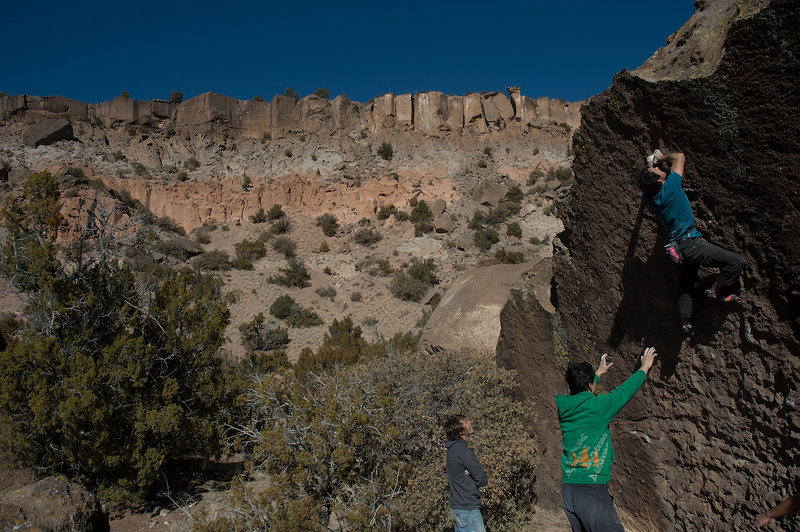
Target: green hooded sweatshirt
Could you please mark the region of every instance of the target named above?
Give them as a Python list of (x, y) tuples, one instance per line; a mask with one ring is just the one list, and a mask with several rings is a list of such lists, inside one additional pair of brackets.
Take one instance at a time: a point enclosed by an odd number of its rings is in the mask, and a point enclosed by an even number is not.
[(633, 396), (646, 379), (646, 372), (638, 370), (622, 384), (607, 394), (595, 395), (588, 390), (574, 395), (557, 395), (556, 400), (563, 441), (562, 470), (564, 484), (605, 484), (610, 482), (614, 453), (608, 424)]

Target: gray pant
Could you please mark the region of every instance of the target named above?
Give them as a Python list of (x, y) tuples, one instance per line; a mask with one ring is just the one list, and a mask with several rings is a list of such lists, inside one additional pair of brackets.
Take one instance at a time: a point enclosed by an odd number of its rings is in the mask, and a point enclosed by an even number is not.
[(573, 532), (620, 532), (625, 531), (613, 504), (613, 500), (605, 484), (562, 484), (562, 503)]
[(691, 294), (697, 281), (698, 270), (700, 266), (720, 268), (720, 272), (717, 281), (725, 287), (730, 287), (736, 284), (745, 263), (744, 258), (740, 255), (709, 243), (697, 236), (697, 238), (689, 238), (678, 241), (678, 246), (683, 256), (683, 261), (679, 266), (680, 270), (678, 306), (680, 317), (687, 319), (692, 316), (692, 298)]

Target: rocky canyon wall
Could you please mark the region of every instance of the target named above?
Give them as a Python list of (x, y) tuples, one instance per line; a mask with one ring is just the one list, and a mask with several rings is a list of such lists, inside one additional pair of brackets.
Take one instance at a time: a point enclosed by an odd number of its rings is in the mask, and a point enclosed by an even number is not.
[[(611, 426), (617, 455), (612, 487), (621, 506), (660, 529), (709, 530), (746, 530), (755, 515), (796, 490), (800, 414), (797, 406), (800, 383), (800, 225), (800, 135), (795, 121), (799, 113), (800, 5), (790, 0), (769, 2), (696, 1), (697, 13), (640, 70), (619, 73), (610, 88), (582, 105), (582, 124), (573, 139), (575, 187), (560, 208), (566, 228), (556, 249), (554, 281), (555, 315), (536, 304), (510, 306), (498, 352), (499, 361), (522, 370), (523, 391), (554, 415), (553, 393), (566, 393), (562, 380), (557, 391), (548, 382), (561, 376), (567, 360), (599, 362), (600, 353), (609, 352), (615, 363), (604, 390), (617, 386), (634, 371), (643, 347), (655, 346), (661, 356), (647, 383)], [(702, 300), (703, 291), (712, 283), (717, 270), (703, 270), (695, 295), (694, 335), (682, 335), (677, 314), (677, 271), (663, 253), (664, 237), (656, 219), (642, 206), (634, 177), (648, 153), (659, 146), (682, 151), (687, 156), (684, 187), (693, 206), (699, 228), (707, 240), (742, 254), (747, 259), (739, 303), (726, 306)], [(542, 462), (540, 497), (556, 507), (559, 474), (558, 449)], [(555, 348), (542, 337), (526, 341), (514, 330), (549, 321), (556, 324)], [(542, 424), (543, 441), (559, 446), (557, 423)]]
[(154, 120), (171, 120), (178, 130), (210, 123), (226, 123), (234, 135), (252, 138), (277, 137), (291, 133), (346, 132), (359, 129), (372, 132), (383, 130), (417, 130), (433, 136), (465, 131), (480, 133), (512, 127), (524, 127), (541, 124), (565, 124), (574, 129), (580, 122), (579, 103), (543, 97), (534, 99), (520, 94), (520, 87), (508, 87), (508, 96), (500, 92), (472, 93), (462, 96), (447, 95), (436, 91), (396, 95), (389, 93), (365, 103), (353, 101), (342, 95), (330, 100), (312, 94), (300, 99), (278, 94), (269, 102), (259, 99), (245, 101), (211, 92), (204, 93), (179, 104), (159, 100), (145, 101), (122, 96), (97, 104), (88, 104), (61, 97), (7, 96), (0, 96), (0, 118), (8, 118), (35, 110), (46, 111), (52, 114), (65, 114), (75, 118), (86, 117), (102, 121), (107, 125), (116, 122), (142, 123)]

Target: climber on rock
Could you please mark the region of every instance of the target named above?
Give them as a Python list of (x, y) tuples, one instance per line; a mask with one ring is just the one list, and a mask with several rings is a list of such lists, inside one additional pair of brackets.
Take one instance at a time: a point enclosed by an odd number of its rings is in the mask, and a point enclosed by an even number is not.
[[(685, 156), (678, 152), (662, 153), (659, 149), (647, 158), (647, 166), (639, 173), (639, 185), (642, 191), (642, 199), (651, 211), (656, 215), (666, 232), (668, 244), (664, 247), (668, 257), (679, 266), (679, 289), (678, 306), (683, 333), (691, 333), (692, 299), (691, 292), (696, 285), (699, 266), (715, 267), (721, 270), (712, 287), (704, 292), (709, 299), (724, 302), (730, 302), (736, 299), (734, 292), (740, 274), (745, 262), (741, 255), (706, 242), (696, 228), (691, 206), (682, 186), (685, 161)], [(664, 162), (669, 165), (669, 174), (664, 169)]]
[(604, 354), (596, 371), (588, 362), (572, 363), (568, 368), (565, 376), (571, 395), (556, 395), (558, 418), (562, 434), (562, 504), (574, 532), (611, 531), (624, 531), (608, 489), (614, 457), (609, 424), (643, 384), (657, 354), (653, 347), (647, 347), (642, 355), (640, 369), (610, 393), (595, 395), (599, 378), (613, 366)]

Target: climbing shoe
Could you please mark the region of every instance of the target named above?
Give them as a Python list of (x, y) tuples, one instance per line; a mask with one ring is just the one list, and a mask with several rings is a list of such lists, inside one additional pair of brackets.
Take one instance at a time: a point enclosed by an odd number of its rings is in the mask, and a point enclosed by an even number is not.
[(690, 334), (692, 330), (692, 326), (690, 323), (686, 323), (681, 326), (681, 329), (684, 334)]
[(706, 298), (724, 303), (728, 303), (736, 301), (736, 295), (732, 293), (725, 296), (720, 296), (714, 293), (710, 289), (705, 291)]

